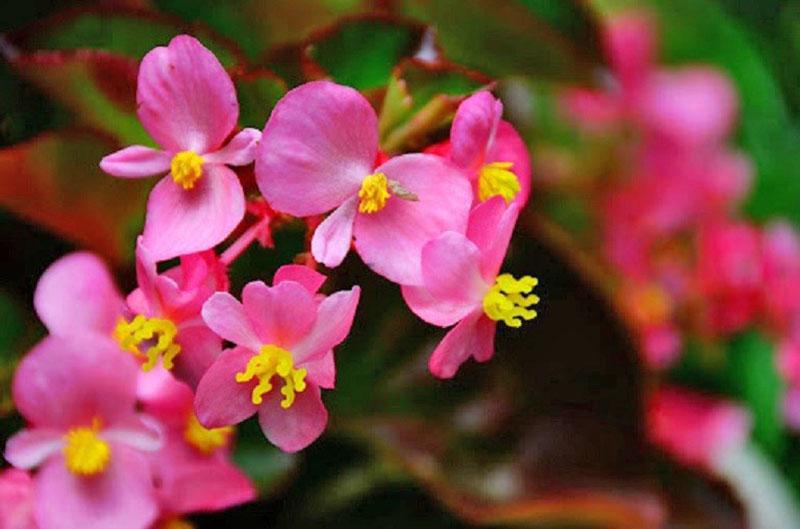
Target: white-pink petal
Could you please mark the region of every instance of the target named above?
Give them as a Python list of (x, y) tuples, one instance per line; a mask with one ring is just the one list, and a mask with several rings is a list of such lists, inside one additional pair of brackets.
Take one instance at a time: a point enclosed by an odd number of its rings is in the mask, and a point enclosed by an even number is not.
[(15, 467), (26, 470), (36, 468), (51, 456), (59, 452), (64, 444), (64, 432), (59, 430), (46, 428), (35, 428), (20, 430), (8, 440), (5, 447), (4, 458)]
[(359, 201), (358, 196), (353, 196), (331, 213), (316, 229), (312, 238), (311, 246), (313, 258), (328, 267), (336, 267), (343, 261), (351, 246), (353, 227)]
[(100, 163), (100, 168), (107, 173), (116, 177), (129, 178), (142, 178), (166, 173), (170, 170), (171, 156), (168, 152), (137, 145), (133, 145), (122, 149), (104, 157)]
[(225, 146), (218, 150), (204, 155), (203, 158), (205, 163), (222, 164), (236, 166), (241, 166), (249, 164), (254, 160), (258, 143), (261, 137), (261, 131), (251, 128), (245, 128), (235, 135)]
[(263, 344), (256, 331), (242, 304), (227, 292), (216, 292), (204, 303), (201, 313), (204, 321), (209, 328), (222, 338), (236, 344), (247, 348), (254, 352), (258, 351)]

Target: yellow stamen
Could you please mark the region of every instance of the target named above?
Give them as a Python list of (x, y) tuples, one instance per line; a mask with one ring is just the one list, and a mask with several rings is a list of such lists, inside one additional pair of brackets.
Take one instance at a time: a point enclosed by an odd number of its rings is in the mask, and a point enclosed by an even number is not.
[(478, 190), (478, 196), (481, 201), (485, 201), (494, 196), (502, 196), (507, 203), (510, 203), (520, 191), (520, 185), (517, 176), (510, 170), (513, 165), (511, 162), (495, 162), (484, 165), (479, 171)]
[(203, 173), (203, 157), (192, 151), (183, 151), (174, 155), (171, 161), (171, 174), (175, 183), (180, 185), (186, 190), (192, 189), (195, 185), (196, 181), (200, 179)]
[(244, 372), (236, 373), (235, 380), (240, 383), (248, 382), (257, 377), (260, 383), (252, 389), (252, 404), (260, 405), (263, 401), (262, 396), (273, 389), (271, 382), (272, 377), (276, 375), (284, 379), (284, 384), (280, 391), (284, 397), (281, 402), (281, 407), (287, 409), (292, 405), (295, 399), (295, 394), (304, 391), (306, 387), (305, 379), (307, 372), (306, 368), (295, 369), (293, 359), (290, 352), (274, 345), (264, 345), (259, 353), (250, 359)]
[[(167, 370), (174, 368), (174, 359), (180, 353), (181, 347), (174, 341), (177, 334), (177, 328), (171, 320), (160, 318), (148, 318), (142, 315), (137, 315), (133, 320), (129, 322), (123, 318), (119, 320), (114, 330), (113, 335), (123, 350), (130, 352), (140, 359), (146, 359), (142, 366), (143, 371), (149, 371), (155, 367), (159, 356), (162, 356), (162, 366)], [(147, 342), (152, 344), (144, 353), (138, 348), (143, 342)]]
[(233, 427), (226, 427), (210, 429), (205, 428), (199, 421), (194, 413), (190, 413), (184, 432), (184, 438), (187, 443), (192, 446), (205, 455), (209, 455), (217, 449), (226, 445), (233, 431)]
[(94, 419), (91, 427), (82, 427), (69, 430), (64, 437), (66, 444), (63, 449), (63, 453), (67, 469), (74, 474), (81, 476), (92, 476), (104, 472), (110, 460), (111, 452), (109, 445), (97, 435), (101, 427), (100, 420)]
[(537, 295), (531, 293), (533, 289), (538, 283), (538, 279), (530, 276), (524, 276), (517, 280), (510, 274), (501, 274), (496, 279), (495, 283), (484, 297), (483, 302), (483, 308), (486, 315), (494, 321), (502, 321), (510, 327), (519, 328), (524, 320), (533, 320), (537, 315), (537, 311), (528, 308), (538, 303), (540, 299)]
[(358, 195), (360, 199), (359, 208), (359, 212), (364, 213), (374, 213), (383, 209), (391, 195), (388, 189), (390, 185), (385, 174), (381, 173), (375, 173), (364, 178), (361, 185)]

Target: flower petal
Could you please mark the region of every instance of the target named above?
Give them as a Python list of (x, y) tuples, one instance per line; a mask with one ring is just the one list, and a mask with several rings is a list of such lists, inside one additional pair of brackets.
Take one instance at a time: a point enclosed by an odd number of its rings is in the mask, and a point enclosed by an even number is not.
[(293, 281), (302, 284), (311, 294), (315, 294), (326, 280), (326, 276), (307, 266), (303, 265), (289, 264), (280, 267), (276, 272), (273, 278), (273, 286), (285, 281)]
[(296, 365), (315, 360), (332, 349), (346, 338), (350, 331), (360, 296), (360, 289), (357, 285), (350, 290), (337, 292), (327, 297), (321, 301), (317, 310), (317, 316), (314, 326), (301, 342), (297, 343), (292, 350), (294, 360)]
[(35, 426), (63, 429), (79, 424), (88, 425), (97, 417), (105, 424), (110, 424), (127, 416), (133, 412), (136, 396), (136, 376), (139, 368), (132, 356), (121, 351), (113, 339), (87, 334), (72, 336), (68, 338), (49, 336), (40, 341), (21, 361), (15, 373), (12, 390), (15, 404), (22, 415)]
[(236, 174), (226, 166), (207, 164), (203, 168), (204, 174), (193, 189), (185, 190), (168, 176), (162, 179), (152, 190), (148, 201), (147, 214), (143, 237), (154, 259), (159, 261), (208, 249), (223, 241), (244, 217), (245, 203), (243, 190)]
[(311, 244), (312, 254), (316, 260), (331, 268), (341, 264), (351, 247), (353, 226), (357, 211), (358, 197), (354, 196), (346, 201), (325, 219), (315, 230)]
[(253, 354), (249, 349), (242, 347), (236, 347), (224, 351), (208, 370), (198, 384), (194, 404), (198, 419), (206, 428), (214, 428), (232, 425), (244, 421), (256, 412), (257, 408), (252, 402), (251, 395), (253, 387), (257, 382), (256, 380), (246, 383), (238, 383), (235, 379), (236, 373), (243, 372), (249, 360)]
[[(433, 352), (429, 360), (429, 371), (438, 378), (452, 378), (460, 367), (471, 355), (483, 362), (487, 360), (493, 355), (493, 340), (496, 323), (484, 317), (482, 311), (476, 311), (464, 319), (446, 334), (444, 338)], [(483, 323), (479, 320), (489, 320)]]
[(222, 341), (219, 336), (203, 324), (180, 328), (176, 340), (181, 347), (181, 351), (175, 359), (174, 375), (190, 386), (195, 388), (206, 371), (221, 353), (222, 349)]
[(93, 331), (109, 336), (118, 318), (123, 314), (124, 304), (108, 268), (98, 256), (84, 252), (77, 252), (64, 256), (49, 266), (39, 280), (34, 296), (34, 304), (37, 314), (51, 333), (62, 335), (76, 334)]
[(311, 330), (317, 316), (317, 306), (312, 294), (301, 284), (288, 281), (281, 282), (273, 287), (267, 287), (263, 282), (255, 281), (247, 284), (243, 289), (242, 298), (244, 309), (253, 326), (262, 344), (273, 344), (290, 349)]
[(308, 216), (328, 212), (358, 192), (362, 179), (371, 173), (378, 146), (377, 116), (368, 101), (356, 90), (327, 81), (314, 81), (300, 86), (288, 92), (276, 105), (264, 129), (256, 160), (256, 176), (259, 189), (274, 209), (296, 216)]
[(202, 310), (202, 317), (208, 327), (222, 338), (256, 352), (263, 344), (255, 330), (242, 304), (227, 292), (216, 292), (204, 303)]
[(531, 191), (531, 163), (527, 147), (515, 128), (508, 121), (500, 120), (494, 142), (487, 155), (486, 162), (512, 162), (511, 171), (516, 175), (521, 189), (514, 198), (513, 203), (518, 205), (521, 210), (527, 202)]
[(279, 405), (283, 397), (277, 391), (270, 392), (259, 409), (258, 419), (262, 430), (269, 441), (285, 452), (296, 452), (306, 447), (319, 437), (327, 426), (328, 413), (321, 399), (319, 388), (313, 384), (308, 384), (306, 390), (297, 394), (294, 402), (288, 409), (284, 409)]
[(493, 282), (499, 271), (505, 258), (516, 223), (519, 211), (518, 206), (514, 203), (507, 207), (502, 197), (493, 197), (493, 198), (475, 207), (470, 214), (467, 236), (480, 250), (481, 258), (480, 265), (481, 273), (486, 281)]
[(132, 415), (124, 419), (115, 423), (101, 433), (102, 438), (110, 442), (123, 444), (140, 451), (155, 451), (161, 448), (162, 444), (162, 434), (161, 429), (156, 421), (149, 417), (142, 415)]
[(322, 388), (329, 389), (333, 389), (335, 385), (336, 370), (333, 350), (330, 350), (319, 358), (315, 360), (305, 362), (304, 366), (308, 371), (308, 379), (316, 385)]
[(139, 69), (137, 92), (138, 116), (144, 127), (164, 150), (175, 151), (189, 150), (202, 154), (217, 149), (234, 128), (238, 120), (239, 108), (233, 83), (225, 70), (215, 56), (196, 39), (186, 35), (174, 37), (167, 47), (158, 47), (145, 54)]
[(418, 200), (414, 201), (391, 197), (382, 210), (371, 214), (358, 214), (354, 226), (355, 244), (357, 251), (367, 265), (377, 273), (396, 283), (418, 285), (422, 284), (420, 257), (423, 245), (446, 231), (465, 232), (472, 196), (470, 184), (458, 169), (435, 155), (409, 154), (393, 158), (381, 166), (375, 171), (385, 173), (389, 179), (397, 181), (407, 190), (417, 196)]
[(51, 456), (57, 453), (64, 445), (64, 432), (55, 429), (43, 428), (23, 429), (7, 440), (4, 455), (5, 459), (15, 467), (26, 470), (36, 468)]
[(135, 529), (147, 528), (156, 518), (157, 510), (148, 462), (143, 455), (123, 445), (114, 444), (111, 448), (112, 453), (108, 469), (90, 479), (70, 473), (61, 458), (54, 458), (44, 465), (35, 479), (34, 495), (42, 501), (36, 501), (34, 507), (37, 524), (43, 529)]
[(503, 111), (503, 104), (488, 91), (481, 91), (465, 99), (459, 106), (453, 121), (451, 129), (451, 159), (458, 166), (467, 169), (474, 169), (483, 164), (486, 151), (494, 136)]
[(253, 128), (245, 128), (235, 135), (228, 144), (221, 149), (203, 156), (205, 163), (222, 164), (236, 166), (242, 166), (252, 163), (255, 157), (256, 151), (261, 135), (261, 131)]
[(171, 156), (168, 152), (137, 145), (122, 149), (104, 157), (100, 163), (100, 168), (107, 173), (117, 177), (128, 178), (139, 178), (162, 174), (170, 171)]

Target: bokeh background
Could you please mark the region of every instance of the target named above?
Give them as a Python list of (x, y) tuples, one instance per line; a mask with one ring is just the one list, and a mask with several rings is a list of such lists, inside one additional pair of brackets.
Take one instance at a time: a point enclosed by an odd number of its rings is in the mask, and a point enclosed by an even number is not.
[[(98, 170), (100, 157), (124, 145), (152, 143), (135, 117), (137, 60), (178, 33), (194, 34), (221, 59), (235, 81), (241, 106), (240, 125), (262, 128), (272, 106), (292, 86), (324, 76), (360, 89), (379, 111), (382, 147), (388, 154), (421, 149), (446, 137), (453, 111), (465, 96), (483, 87), (492, 87), (531, 149), (534, 196), (521, 217), (506, 269), (540, 277), (541, 317), (519, 330), (500, 330), (495, 360), (485, 365), (467, 364), (453, 381), (436, 381), (426, 371), (427, 356), (443, 332), (420, 323), (404, 306), (397, 289), (351, 257), (332, 274), (334, 284), (362, 284), (363, 298), (352, 337), (337, 352), (338, 388), (325, 396), (332, 422), (323, 438), (299, 455), (285, 455), (266, 443), (254, 422), (240, 427), (234, 458), (259, 485), (260, 502), (192, 520), (201, 527), (521, 527), (722, 528), (791, 529), (800, 527), (800, 404), (794, 393), (795, 298), (800, 305), (800, 247), (794, 231), (800, 219), (800, 0), (672, 0), (150, 0), (61, 2), (30, 0), (4, 4), (0, 21), (0, 270), (0, 443), (21, 426), (8, 391), (16, 360), (45, 333), (32, 310), (32, 294), (38, 277), (53, 260), (73, 249), (88, 247), (111, 262), (124, 291), (134, 287), (132, 260), (135, 236), (141, 230), (149, 181), (117, 181)], [(253, 245), (231, 269), (233, 292), (249, 280), (264, 279), (305, 251), (304, 225), (289, 221), (274, 229), (274, 249)], [(777, 239), (783, 268), (776, 281), (768, 282), (766, 248)], [(783, 299), (776, 317), (769, 301)]]

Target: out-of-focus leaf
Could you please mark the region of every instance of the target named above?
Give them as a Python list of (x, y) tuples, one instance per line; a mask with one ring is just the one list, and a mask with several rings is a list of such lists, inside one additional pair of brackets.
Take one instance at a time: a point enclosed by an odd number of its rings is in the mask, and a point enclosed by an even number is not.
[(591, 47), (572, 42), (557, 30), (519, 2), (497, 2), (490, 0), (405, 0), (400, 4), (404, 13), (435, 26), (444, 54), (449, 59), (495, 76), (521, 74), (560, 80), (586, 80), (590, 75), (593, 58), (590, 54)]
[(234, 73), (233, 77), (237, 92), (240, 108), (239, 124), (243, 127), (251, 127), (262, 129), (277, 101), (286, 93), (287, 87), (283, 80), (268, 70), (257, 70), (241, 73)]
[(11, 399), (11, 381), (14, 367), (20, 352), (18, 343), (25, 332), (24, 317), (20, 308), (12, 297), (4, 292), (0, 292), (0, 418), (8, 415), (13, 409), (13, 403)]
[[(648, 0), (644, 2), (631, 0), (592, 0), (592, 4), (602, 16), (611, 16), (624, 9), (649, 7), (657, 11), (663, 44), (663, 55), (667, 61), (676, 63), (703, 62), (715, 64), (723, 68), (735, 80), (741, 99), (741, 142), (757, 163), (758, 176), (747, 206), (748, 213), (761, 220), (780, 215), (800, 224), (800, 182), (795, 171), (800, 164), (800, 136), (791, 122), (785, 100), (763, 57), (758, 51), (746, 31), (715, 2), (708, 0)], [(703, 22), (689, 25), (687, 21)]]
[(144, 205), (148, 186), (152, 183), (145, 180), (128, 180), (116, 179), (102, 172), (97, 165), (101, 157), (116, 149), (115, 144), (94, 134), (73, 132), (61, 132), (41, 135), (30, 141), (0, 150), (0, 205), (69, 239), (86, 246), (108, 258), (118, 262), (132, 252), (134, 234), (139, 231), (144, 212)]
[[(370, 16), (345, 20), (312, 36), (305, 47), (305, 56), (318, 64), (322, 72), (337, 82), (362, 90), (377, 88), (387, 84), (393, 67), (404, 58), (413, 57), (421, 48), (426, 31), (425, 26), (383, 16)], [(433, 54), (437, 52), (431, 44)]]
[(11, 60), (11, 64), (22, 77), (34, 84), (53, 99), (62, 103), (74, 113), (77, 118), (87, 125), (114, 136), (121, 144), (139, 144), (152, 145), (152, 141), (142, 127), (136, 115), (136, 79), (138, 67), (135, 60), (101, 51), (81, 50), (76, 52), (38, 52), (17, 56)]
[(379, 117), (379, 128), (382, 148), (389, 153), (421, 147), (432, 132), (443, 125), (451, 118), (460, 102), (468, 95), (490, 83), (489, 79), (475, 73), (445, 62), (429, 63), (417, 60), (407, 60), (393, 70)]
[(786, 445), (786, 433), (782, 413), (782, 399), (784, 392), (784, 385), (777, 369), (773, 344), (768, 338), (755, 332), (750, 332), (739, 337), (732, 342), (728, 355), (728, 382), (734, 393), (746, 402), (752, 413), (754, 424), (753, 436), (765, 451), (773, 456), (780, 456)]
[(370, 6), (370, 2), (366, 0), (237, 0), (231, 4), (214, 0), (155, 0), (154, 4), (162, 10), (179, 16), (185, 20), (202, 22), (228, 38), (237, 42), (251, 60), (255, 60), (273, 47), (299, 42), (307, 37), (315, 29), (334, 22), (341, 16), (366, 12)]
[(154, 47), (167, 44), (174, 36), (184, 33), (192, 34), (204, 43), (226, 67), (242, 62), (242, 54), (234, 44), (198, 25), (189, 25), (178, 19), (147, 11), (118, 8), (76, 8), (62, 12), (27, 27), (9, 36), (9, 43), (25, 51), (44, 50), (77, 50), (89, 48), (103, 50), (134, 58), (140, 58)]

